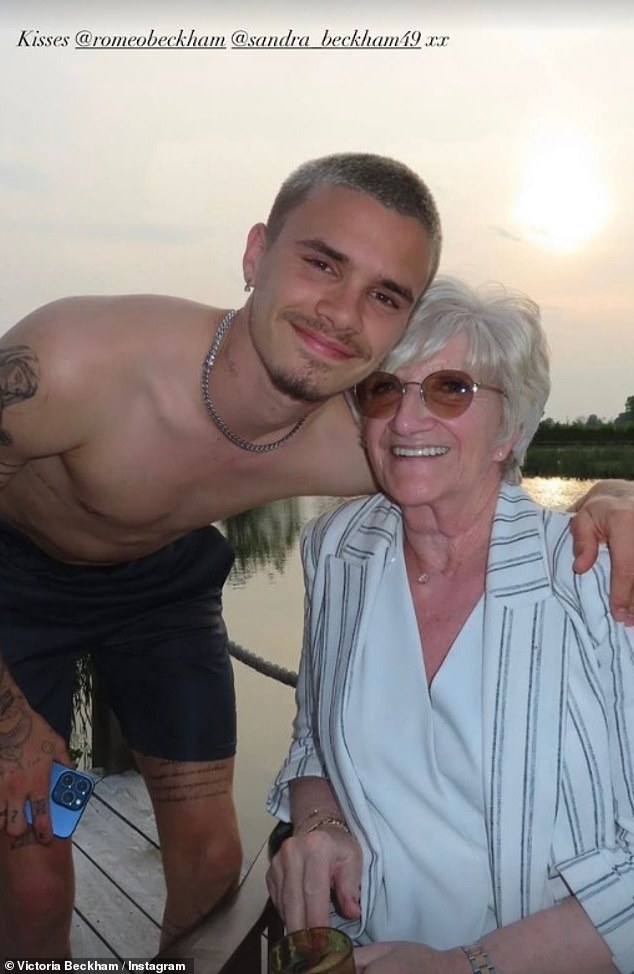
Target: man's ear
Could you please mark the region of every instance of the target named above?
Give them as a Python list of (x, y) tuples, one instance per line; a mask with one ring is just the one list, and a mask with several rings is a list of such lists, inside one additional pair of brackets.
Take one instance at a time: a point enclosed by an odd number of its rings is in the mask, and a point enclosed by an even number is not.
[(258, 267), (261, 258), (266, 248), (266, 226), (262, 223), (258, 223), (251, 228), (248, 234), (243, 260), (243, 270), (245, 281), (255, 286)]

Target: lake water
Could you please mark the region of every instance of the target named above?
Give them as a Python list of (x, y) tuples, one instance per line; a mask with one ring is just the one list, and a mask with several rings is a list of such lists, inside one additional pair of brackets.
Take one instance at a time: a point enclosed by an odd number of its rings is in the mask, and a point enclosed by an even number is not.
[[(239, 645), (285, 668), (297, 671), (301, 648), (303, 617), (303, 580), (299, 548), (299, 531), (309, 519), (339, 502), (331, 498), (301, 498), (280, 502), (229, 522), (226, 529), (238, 552), (236, 564), (224, 591), (224, 610), (230, 638)], [(238, 750), (236, 766), (236, 798), (246, 859), (251, 860), (271, 829), (272, 821), (263, 809), (267, 791), (287, 752), (294, 709), (294, 689), (256, 672), (242, 663), (234, 661), (238, 706)], [(526, 478), (524, 486), (538, 502), (557, 509), (565, 509), (588, 490), (593, 482), (558, 478)]]

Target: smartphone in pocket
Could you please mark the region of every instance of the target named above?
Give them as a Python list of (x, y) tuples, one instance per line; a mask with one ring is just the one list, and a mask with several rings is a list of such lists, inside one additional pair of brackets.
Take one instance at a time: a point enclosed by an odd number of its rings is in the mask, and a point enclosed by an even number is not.
[[(49, 811), (53, 834), (58, 837), (67, 838), (72, 835), (79, 820), (94, 789), (93, 780), (87, 775), (70, 768), (57, 762), (53, 762), (52, 766), (49, 793)], [(28, 822), (32, 824), (32, 812), (31, 805), (28, 800), (25, 805), (25, 815)]]

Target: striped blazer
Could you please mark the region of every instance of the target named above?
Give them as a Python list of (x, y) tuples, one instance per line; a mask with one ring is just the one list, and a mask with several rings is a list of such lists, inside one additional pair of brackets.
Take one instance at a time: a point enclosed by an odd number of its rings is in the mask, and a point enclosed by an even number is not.
[[(612, 620), (607, 601), (609, 558), (604, 551), (592, 571), (575, 576), (568, 516), (539, 508), (519, 487), (502, 486), (492, 529), (484, 600), (482, 715), (482, 792), (496, 921), (499, 927), (537, 911), (573, 893), (611, 949), (616, 967), (624, 974), (634, 973), (634, 634)], [(351, 721), (366, 722), (371, 716), (346, 711), (357, 655), (373, 634), (368, 622), (385, 566), (403, 547), (400, 509), (381, 494), (347, 503), (310, 523), (305, 530), (302, 545), (306, 584), (305, 633), (297, 692), (297, 711), (290, 753), (269, 795), (268, 810), (281, 818), (289, 819), (288, 781), (306, 775), (327, 776), (363, 852), (362, 917), (370, 915), (382, 873), (370, 809), (345, 743)], [(363, 920), (344, 924), (354, 938), (363, 940)], [(398, 640), (399, 618), (392, 620)]]

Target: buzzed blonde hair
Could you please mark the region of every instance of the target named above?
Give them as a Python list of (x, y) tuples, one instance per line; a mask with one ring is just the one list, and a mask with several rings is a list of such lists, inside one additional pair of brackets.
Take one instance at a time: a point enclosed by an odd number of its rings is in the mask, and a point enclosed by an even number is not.
[(428, 233), (432, 244), (432, 267), (428, 284), (432, 280), (439, 264), (442, 238), (440, 219), (433, 197), (425, 183), (406, 165), (388, 157), (367, 153), (339, 153), (305, 162), (284, 181), (273, 203), (267, 222), (267, 240), (272, 244), (279, 234), (289, 213), (303, 202), (316, 190), (330, 186), (339, 186), (365, 193), (395, 212), (416, 219)]

